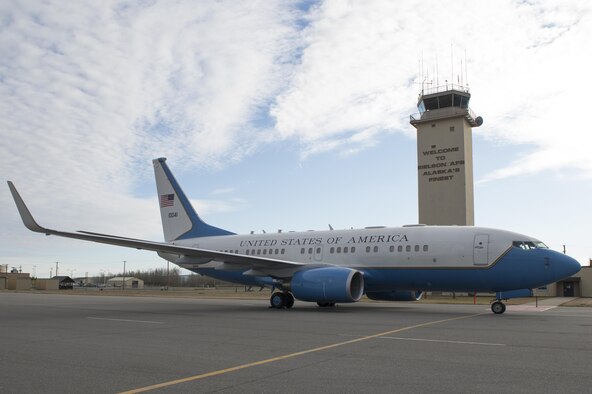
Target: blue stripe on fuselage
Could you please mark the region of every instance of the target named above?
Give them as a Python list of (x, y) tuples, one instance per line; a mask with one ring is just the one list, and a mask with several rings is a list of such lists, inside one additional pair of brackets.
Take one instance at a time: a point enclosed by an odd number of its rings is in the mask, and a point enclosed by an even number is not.
[[(492, 292), (536, 288), (566, 278), (578, 272), (580, 268), (579, 263), (571, 258), (560, 253), (546, 249), (523, 250), (513, 247), (494, 264), (488, 267), (450, 268), (374, 268), (368, 269), (358, 268), (364, 275), (366, 291), (411, 290), (440, 291), (471, 291)], [(229, 271), (210, 269), (196, 269), (198, 273), (221, 280), (248, 285), (273, 285), (272, 277), (256, 277), (243, 275), (243, 271)]]
[(480, 291), (493, 292), (527, 288), (531, 289), (560, 280), (577, 272), (576, 261), (560, 253), (546, 249), (540, 249), (524, 250), (513, 247), (496, 263), (485, 269), (477, 267), (464, 268), (390, 269), (375, 269), (363, 270), (367, 291), (381, 291), (393, 289), (402, 290), (453, 291)]

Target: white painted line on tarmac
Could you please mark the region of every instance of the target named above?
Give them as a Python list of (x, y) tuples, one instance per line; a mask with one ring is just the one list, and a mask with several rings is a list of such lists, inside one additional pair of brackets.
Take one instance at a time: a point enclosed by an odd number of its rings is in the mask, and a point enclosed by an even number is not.
[(506, 346), (506, 344), (500, 343), (475, 342), (465, 341), (441, 340), (432, 339), (414, 338), (398, 337), (382, 336), (381, 339), (386, 339), (401, 340), (412, 341), (435, 342), (441, 343), (460, 344), (474, 345), (493, 346)]
[(125, 319), (102, 318), (96, 317), (87, 317), (88, 319), (97, 320), (113, 321), (126, 322), (140, 323), (155, 324), (164, 324), (164, 322), (152, 321), (135, 320)]
[(511, 311), (532, 312), (543, 312), (552, 309), (556, 308), (556, 306), (538, 306), (538, 307), (534, 305), (523, 304), (521, 305), (511, 305), (507, 306), (507, 311)]

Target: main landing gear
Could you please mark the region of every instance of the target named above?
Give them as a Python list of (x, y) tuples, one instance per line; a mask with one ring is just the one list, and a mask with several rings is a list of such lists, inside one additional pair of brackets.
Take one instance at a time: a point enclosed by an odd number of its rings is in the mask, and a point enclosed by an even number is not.
[(494, 314), (502, 314), (504, 313), (506, 309), (506, 305), (500, 300), (497, 300), (491, 304), (491, 309)]
[(335, 307), (336, 305), (336, 303), (334, 302), (317, 302), (317, 305), (320, 307)]
[(271, 295), (270, 300), (270, 304), (272, 308), (281, 309), (285, 308), (288, 309), (292, 308), (295, 300), (293, 295), (288, 292), (276, 292)]

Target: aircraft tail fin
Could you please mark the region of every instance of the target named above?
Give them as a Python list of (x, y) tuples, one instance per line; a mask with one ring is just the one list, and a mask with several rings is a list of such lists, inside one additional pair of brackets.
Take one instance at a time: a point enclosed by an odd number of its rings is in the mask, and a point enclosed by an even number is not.
[(235, 234), (226, 230), (212, 226), (202, 221), (172, 174), (166, 163), (166, 158), (159, 158), (153, 160), (160, 210), (165, 241), (169, 242), (175, 240), (211, 236), (230, 235)]

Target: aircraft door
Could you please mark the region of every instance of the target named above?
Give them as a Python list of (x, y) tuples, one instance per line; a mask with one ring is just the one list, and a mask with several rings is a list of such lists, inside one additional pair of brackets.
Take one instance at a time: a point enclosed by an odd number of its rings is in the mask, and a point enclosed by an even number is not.
[(474, 265), (488, 265), (488, 253), (489, 235), (485, 234), (477, 234), (474, 238)]
[(317, 261), (322, 261), (323, 249), (323, 247), (319, 245), (316, 245), (314, 251), (314, 259)]

